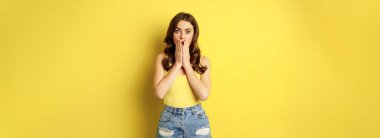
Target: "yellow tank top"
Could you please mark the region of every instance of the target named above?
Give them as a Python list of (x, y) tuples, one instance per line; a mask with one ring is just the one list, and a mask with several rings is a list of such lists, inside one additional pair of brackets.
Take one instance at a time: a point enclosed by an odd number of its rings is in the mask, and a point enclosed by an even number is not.
[[(198, 104), (200, 101), (197, 97), (195, 93), (193, 92), (191, 87), (189, 83), (188, 84), (187, 76), (185, 75), (177, 75), (177, 76), (172, 86), (169, 90), (167, 94), (165, 96), (163, 100), (164, 102), (164, 104), (174, 107), (181, 108), (193, 106)], [(197, 74), (197, 77), (200, 78), (200, 76), (198, 73), (194, 73)]]

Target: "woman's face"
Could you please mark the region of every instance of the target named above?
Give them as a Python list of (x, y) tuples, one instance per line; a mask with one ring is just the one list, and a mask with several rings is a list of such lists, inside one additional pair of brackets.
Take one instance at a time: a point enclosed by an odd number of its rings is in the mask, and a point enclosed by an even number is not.
[(178, 22), (177, 26), (173, 33), (173, 40), (176, 45), (179, 41), (182, 45), (186, 46), (188, 46), (190, 45), (194, 34), (194, 30), (193, 26), (190, 22), (182, 20), (179, 22)]

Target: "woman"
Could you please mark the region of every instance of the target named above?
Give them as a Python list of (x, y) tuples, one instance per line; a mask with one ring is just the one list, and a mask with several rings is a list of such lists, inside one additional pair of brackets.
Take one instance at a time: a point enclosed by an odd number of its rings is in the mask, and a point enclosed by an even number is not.
[(169, 25), (165, 40), (165, 47), (164, 52), (158, 55), (156, 61), (154, 80), (154, 85), (155, 93), (159, 99), (163, 99), (164, 104), (164, 108), (161, 113), (157, 130), (157, 137), (161, 138), (168, 137), (211, 137), (210, 127), (208, 118), (200, 103), (209, 97), (211, 84), (210, 75), (210, 62), (207, 57), (201, 56), (197, 41), (199, 34), (199, 27), (194, 17), (188, 13), (181, 12), (174, 16)]

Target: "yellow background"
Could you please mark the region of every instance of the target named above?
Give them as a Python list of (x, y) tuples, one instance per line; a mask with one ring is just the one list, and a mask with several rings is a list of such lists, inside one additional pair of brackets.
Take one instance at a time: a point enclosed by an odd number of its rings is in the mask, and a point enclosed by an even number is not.
[(199, 44), (203, 54), (209, 57), (211, 61), (212, 88), (211, 95), (203, 105), (210, 119), (212, 134), (216, 138), (380, 138), (380, 41), (380, 17), (379, 2), (375, 0), (321, 0), (317, 1), (287, 0), (236, 0), (226, 1), (206, 0), (153, 0), (139, 1), (111, 0), (96, 1), (86, 0), (64, 0), (60, 1), (42, 0), (6, 0), (0, 2), (0, 138), (149, 138), (155, 136), (159, 116), (163, 103), (153, 95), (152, 84), (153, 71), (155, 57), (163, 48), (163, 41), (170, 19), (180, 11), (191, 12), (196, 18), (200, 26)]

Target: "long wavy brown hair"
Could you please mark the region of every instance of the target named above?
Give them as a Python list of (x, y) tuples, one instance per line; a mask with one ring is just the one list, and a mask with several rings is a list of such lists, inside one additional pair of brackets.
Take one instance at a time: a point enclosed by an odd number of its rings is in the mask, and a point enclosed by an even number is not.
[(204, 66), (200, 64), (201, 51), (200, 50), (198, 46), (197, 40), (199, 35), (199, 28), (197, 22), (194, 17), (190, 14), (188, 13), (180, 12), (173, 17), (169, 25), (166, 36), (164, 41), (165, 45), (164, 53), (166, 55), (162, 62), (163, 68), (167, 71), (171, 69), (175, 62), (175, 45), (173, 41), (173, 34), (176, 28), (178, 23), (182, 20), (186, 21), (192, 24), (192, 25), (194, 29), (194, 35), (192, 39), (192, 41), (189, 47), (190, 61), (190, 63), (194, 71), (199, 72), (197, 73), (202, 74), (207, 70), (207, 66)]

